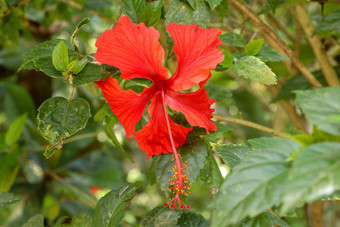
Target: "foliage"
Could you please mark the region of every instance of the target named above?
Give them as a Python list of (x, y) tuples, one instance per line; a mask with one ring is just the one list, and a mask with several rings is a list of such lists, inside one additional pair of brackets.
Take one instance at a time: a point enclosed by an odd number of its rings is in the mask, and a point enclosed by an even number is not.
[[(327, 226), (339, 224), (340, 161), (340, 89), (339, 76), (340, 8), (336, 1), (282, 1), (276, 0), (256, 1), (216, 0), (158, 0), (154, 1), (134, 0), (110, 1), (106, 0), (64, 1), (14, 1), (0, 1), (0, 66), (2, 73), (0, 81), (0, 226), (191, 226), (306, 226), (307, 218), (315, 226), (321, 226), (319, 220)], [(161, 44), (165, 50), (164, 64), (172, 76), (175, 72), (178, 60), (173, 52), (174, 42), (166, 30), (168, 23), (187, 24), (198, 24), (203, 28), (221, 29), (219, 39), (224, 43), (218, 47), (225, 58), (212, 72), (211, 79), (204, 85), (211, 99), (215, 99), (213, 116), (218, 130), (208, 132), (195, 126), (189, 134), (186, 143), (178, 148), (181, 160), (187, 167), (191, 194), (182, 198), (191, 209), (171, 209), (162, 205), (173, 197), (169, 189), (174, 167), (173, 154), (163, 154), (147, 158), (132, 137), (126, 138), (124, 129), (93, 82), (112, 76), (118, 80), (120, 87), (138, 92), (151, 85), (143, 79), (123, 80), (117, 68), (96, 62), (96, 40), (105, 30), (113, 28), (122, 15), (128, 16), (134, 24), (142, 23), (159, 31)], [(311, 27), (301, 27), (298, 22), (300, 16), (294, 12), (297, 6), (306, 9), (312, 20)], [(320, 47), (326, 53), (332, 66), (327, 70), (321, 67), (313, 51)], [(168, 108), (171, 120), (185, 127), (189, 126), (183, 114)], [(150, 120), (146, 110), (136, 127), (136, 132)], [(323, 86), (314, 86), (311, 76)], [(320, 209), (317, 215), (312, 216), (310, 210)], [(308, 37), (303, 31), (312, 31), (314, 36)], [(314, 206), (316, 201), (324, 207)], [(191, 92), (198, 90), (196, 85)]]

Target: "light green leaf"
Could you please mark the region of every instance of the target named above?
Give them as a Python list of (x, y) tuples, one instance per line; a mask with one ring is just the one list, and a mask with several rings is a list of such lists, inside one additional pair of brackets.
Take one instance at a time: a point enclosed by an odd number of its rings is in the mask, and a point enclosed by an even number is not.
[(68, 61), (68, 50), (64, 42), (62, 41), (60, 41), (55, 47), (53, 50), (52, 58), (53, 66), (59, 71), (63, 71), (61, 72), (67, 71)]
[(49, 99), (42, 103), (38, 110), (38, 128), (42, 134), (44, 138), (48, 140), (53, 144), (60, 143), (62, 139), (69, 137), (85, 127), (88, 120), (91, 116), (89, 103), (85, 100), (81, 98), (76, 98), (70, 101), (62, 97), (55, 97)]
[(7, 145), (10, 146), (11, 146), (16, 143), (20, 136), (24, 127), (27, 116), (27, 112), (19, 117), (13, 122), (11, 124), (5, 135), (5, 140)]
[(192, 7), (183, 1), (179, 0), (173, 0), (170, 4), (167, 12), (165, 17), (166, 17), (165, 23), (166, 25), (172, 22), (178, 24), (192, 24), (192, 23), (201, 25), (199, 26), (205, 28), (206, 28), (210, 20), (210, 10), (208, 4), (204, 1), (197, 0), (193, 0), (194, 7)]
[(73, 66), (72, 70), (74, 74), (78, 74), (79, 73), (84, 69), (88, 62), (84, 57), (82, 60), (75, 62), (77, 63)]
[(56, 69), (53, 65), (52, 58), (52, 54), (54, 49), (61, 41), (65, 42), (68, 49), (69, 57), (75, 59), (76, 55), (68, 41), (57, 39), (56, 40), (52, 40), (46, 41), (35, 46), (26, 54), (20, 67), (18, 70), (18, 72), (22, 70), (31, 70), (33, 69), (44, 72), (47, 75), (53, 77), (62, 77), (62, 73)]
[(232, 67), (233, 61), (234, 61), (233, 59), (233, 55), (229, 52), (231, 51), (225, 50), (223, 51), (224, 59), (220, 64), (221, 65), (226, 68), (228, 69), (228, 68)]
[(0, 191), (5, 191), (5, 192), (9, 191), (9, 190), (14, 182), (17, 174), (20, 167), (18, 160), (19, 155), (22, 153), (22, 149), (16, 148), (9, 153), (1, 153), (0, 156), (0, 164), (1, 162), (0, 169)]
[(261, 49), (264, 42), (264, 39), (256, 39), (258, 40), (253, 40), (246, 45), (245, 50), (245, 55), (253, 56), (257, 54)]
[(221, 4), (222, 0), (207, 0), (207, 2), (208, 2), (211, 9), (213, 10), (214, 9)]
[(90, 19), (88, 18), (83, 18), (79, 23), (73, 33), (70, 38), (70, 42), (73, 49), (73, 50), (78, 52), (79, 48), (79, 42), (76, 36), (78, 32), (79, 32), (81, 28), (87, 25), (90, 21)]
[(70, 72), (75, 65), (78, 61), (79, 60), (74, 60), (68, 63), (66, 72)]
[(0, 209), (3, 208), (4, 208), (10, 205), (11, 204), (21, 200), (22, 198), (19, 197), (11, 193), (7, 193), (7, 192), (0, 191)]
[(97, 81), (108, 75), (108, 72), (105, 71), (104, 68), (99, 65), (94, 64), (90, 63), (87, 63), (81, 71), (75, 76), (74, 76), (72, 81), (73, 85), (78, 86), (96, 81)]
[(234, 46), (238, 47), (242, 47), (242, 48), (246, 46), (246, 41), (244, 37), (239, 34), (233, 33), (227, 33), (219, 36), (220, 40), (226, 45)]
[(161, 0), (156, 0), (156, 1), (148, 3), (140, 15), (140, 21), (144, 23), (147, 27), (152, 26), (157, 26), (161, 18), (162, 10), (163, 5)]
[(265, 62), (269, 61), (270, 62), (278, 62), (280, 61), (290, 59), (284, 56), (283, 56), (277, 52), (273, 49), (265, 45), (263, 45), (261, 49), (256, 55), (258, 58)]
[(167, 207), (162, 206), (158, 206), (153, 209), (146, 214), (143, 218), (140, 224), (141, 227), (158, 226), (167, 227), (171, 227), (176, 226), (177, 222), (181, 215), (181, 212), (177, 210), (170, 209)]
[(117, 226), (123, 218), (126, 210), (129, 206), (131, 201), (135, 195), (136, 187), (130, 185), (114, 190), (112, 190), (99, 200), (96, 206), (93, 221), (94, 226), (103, 227), (111, 227)]
[(297, 142), (287, 139), (275, 137), (269, 138), (262, 138), (249, 140), (249, 142), (255, 150), (249, 153), (233, 170), (229, 175), (217, 194), (214, 203), (215, 210), (212, 217), (212, 226), (225, 226), (237, 223), (247, 217), (254, 217), (274, 206), (279, 204), (289, 167), (289, 163), (286, 161), (292, 151), (298, 150), (300, 146)]
[(38, 214), (34, 216), (29, 219), (28, 222), (27, 222), (22, 226), (25, 227), (44, 227), (44, 216), (42, 214)]
[(140, 17), (146, 5), (146, 1), (142, 0), (122, 0), (122, 4), (121, 8), (122, 10), (122, 14), (128, 16), (132, 22), (136, 24), (140, 22), (141, 22)]
[(281, 200), (283, 204), (281, 211), (284, 213), (296, 206), (306, 202), (311, 202), (319, 199), (323, 197), (332, 195), (335, 191), (340, 190), (340, 143), (332, 142), (324, 142), (315, 144), (314, 144), (303, 149), (298, 155), (289, 173)]
[(266, 64), (256, 57), (252, 56), (245, 56), (241, 58), (240, 58), (232, 67), (235, 72), (236, 73), (241, 76), (247, 79), (249, 79), (260, 82), (266, 85), (272, 85), (276, 84), (276, 76), (272, 71)]
[[(205, 144), (202, 139), (198, 138), (188, 138), (186, 143), (178, 150), (180, 155), (182, 156), (182, 162), (187, 161), (188, 169), (185, 170), (190, 173), (191, 183), (194, 183), (200, 171), (204, 166), (207, 154), (207, 149)], [(169, 183), (168, 179), (170, 179), (174, 173), (172, 170), (176, 162), (172, 161), (172, 154), (162, 154), (158, 155), (152, 157), (153, 164), (156, 174), (157, 181), (160, 182), (162, 189), (167, 192), (169, 187)]]
[(222, 157), (225, 162), (227, 162), (230, 167), (233, 168), (240, 163), (243, 158), (249, 153), (255, 150), (248, 146), (231, 144), (220, 144), (222, 145), (218, 145), (214, 146), (215, 151)]
[(300, 91), (296, 91), (296, 101), (309, 120), (320, 129), (331, 134), (335, 135), (340, 136), (340, 122), (329, 122), (328, 117), (332, 115), (340, 114), (340, 87), (328, 87), (319, 89)]

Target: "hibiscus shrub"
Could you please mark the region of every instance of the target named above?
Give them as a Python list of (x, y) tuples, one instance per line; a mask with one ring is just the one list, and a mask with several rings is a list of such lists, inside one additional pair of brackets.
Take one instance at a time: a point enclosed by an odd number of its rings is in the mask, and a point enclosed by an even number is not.
[(6, 1), (0, 3), (1, 33), (0, 65), (3, 69), (5, 77), (0, 81), (2, 109), (0, 117), (1, 129), (7, 129), (0, 134), (0, 225), (11, 226), (285, 226), (336, 226), (340, 221), (336, 214), (340, 209), (340, 107), (339, 56), (340, 12), (335, 0), (324, 3), (303, 2), (215, 0), (197, 1), (187, 0), (151, 1), (137, 0), (107, 1), (44, 1)]

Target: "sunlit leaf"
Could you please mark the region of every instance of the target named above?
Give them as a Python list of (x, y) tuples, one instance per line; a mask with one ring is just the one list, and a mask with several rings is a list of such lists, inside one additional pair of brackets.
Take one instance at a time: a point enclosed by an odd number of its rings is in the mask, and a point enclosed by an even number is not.
[(62, 71), (67, 71), (68, 63), (68, 50), (64, 42), (65, 41), (60, 41), (54, 48), (52, 54), (52, 62), (54, 67), (59, 71), (64, 72)]
[(264, 39), (255, 39), (257, 40), (253, 40), (246, 45), (245, 48), (245, 55), (248, 55), (253, 56), (257, 54), (261, 49), (264, 42)]

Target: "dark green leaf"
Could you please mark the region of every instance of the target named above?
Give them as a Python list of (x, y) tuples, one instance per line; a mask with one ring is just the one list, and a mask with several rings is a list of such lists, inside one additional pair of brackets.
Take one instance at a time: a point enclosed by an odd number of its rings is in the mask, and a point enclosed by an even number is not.
[(122, 10), (122, 14), (128, 16), (132, 22), (136, 24), (140, 22), (141, 22), (140, 17), (145, 7), (146, 3), (146, 1), (142, 0), (122, 0), (122, 4), (121, 8)]
[(159, 206), (153, 209), (146, 214), (143, 218), (140, 224), (141, 227), (158, 226), (167, 227), (171, 227), (176, 226), (177, 222), (181, 215), (181, 212), (177, 210), (170, 209), (169, 207)]
[(0, 191), (0, 209), (3, 208), (4, 208), (10, 205), (11, 204), (21, 200), (22, 198), (19, 197), (11, 193), (7, 193), (2, 191)]
[(276, 76), (266, 64), (256, 57), (252, 56), (245, 56), (241, 58), (240, 58), (232, 67), (235, 72), (236, 73), (241, 76), (247, 79), (249, 79), (260, 82), (266, 85), (272, 85), (276, 84)]
[(296, 100), (299, 106), (306, 115), (309, 120), (320, 129), (324, 131), (335, 135), (340, 136), (340, 122), (329, 122), (328, 117), (337, 114), (339, 114), (340, 110), (340, 87), (329, 87), (325, 88), (311, 90), (301, 91), (296, 91)]
[(8, 146), (11, 146), (16, 143), (20, 136), (24, 127), (27, 116), (27, 112), (19, 117), (13, 122), (11, 124), (5, 135), (5, 141)]
[(286, 227), (290, 226), (286, 222), (269, 212), (265, 212), (251, 219), (249, 219), (242, 223), (240, 226), (245, 227), (264, 227), (269, 226), (267, 227), (275, 226)]
[(336, 191), (340, 189), (340, 143), (332, 142), (325, 142), (323, 143), (318, 143), (304, 148), (298, 155), (295, 161), (287, 179), (286, 186), (284, 189), (283, 197), (281, 199), (283, 204), (282, 211), (284, 213), (288, 211), (292, 208), (300, 204), (317, 200), (325, 196), (329, 196)]
[(96, 206), (93, 221), (94, 226), (102, 227), (104, 226), (110, 227), (117, 226), (123, 218), (126, 210), (129, 206), (132, 199), (135, 195), (136, 187), (129, 185), (115, 190), (112, 190), (99, 200)]
[(84, 213), (79, 213), (81, 214), (78, 214), (73, 217), (72, 216), (71, 225), (73, 227), (93, 227), (92, 217), (88, 214)]
[(44, 216), (42, 214), (38, 214), (34, 216), (27, 221), (29, 222), (27, 222), (22, 226), (25, 227), (44, 227)]
[(72, 81), (73, 85), (78, 86), (80, 85), (89, 83), (100, 80), (101, 79), (106, 75), (109, 73), (107, 72), (106, 72), (102, 66), (90, 63), (88, 63), (82, 71), (81, 69), (81, 72), (75, 76), (74, 76)]
[(252, 56), (256, 55), (261, 49), (264, 42), (264, 39), (256, 39), (258, 40), (253, 40), (246, 45), (245, 48), (245, 55), (249, 55)]
[(211, 9), (214, 9), (221, 4), (222, 0), (207, 0), (207, 2), (208, 2)]
[(22, 153), (22, 149), (16, 148), (9, 153), (5, 152), (7, 153), (4, 152), (0, 154), (0, 164), (1, 162), (0, 169), (0, 191), (9, 191), (10, 188), (14, 182), (15, 179), (17, 174), (20, 167), (18, 160), (19, 155)]
[(232, 67), (233, 61), (233, 56), (228, 50), (224, 50), (223, 52), (224, 58), (224, 60), (219, 64), (226, 68), (228, 69), (228, 68)]
[(262, 138), (249, 140), (249, 142), (255, 150), (249, 153), (233, 170), (228, 176), (214, 200), (215, 210), (212, 217), (212, 226), (224, 226), (238, 222), (247, 217), (254, 217), (274, 206), (280, 203), (282, 191), (289, 168), (289, 163), (286, 161), (292, 152), (299, 149), (300, 145), (296, 142), (288, 139), (274, 137), (270, 138)]
[(278, 62), (280, 61), (290, 59), (284, 56), (283, 56), (277, 52), (273, 49), (265, 45), (263, 45), (261, 49), (256, 55), (258, 58), (265, 62), (269, 61), (270, 62)]
[(340, 18), (340, 9), (337, 10), (330, 14), (325, 17), (321, 24), (318, 25), (316, 29), (316, 33), (329, 32), (331, 36), (332, 35), (339, 35), (340, 33), (340, 22), (339, 24)]
[(201, 215), (200, 215), (193, 212), (184, 211), (178, 220), (176, 227), (209, 227), (210, 225), (209, 221), (208, 221)]
[(206, 28), (210, 20), (210, 10), (208, 4), (204, 1), (197, 0), (193, 0), (194, 7), (189, 6), (188, 4), (183, 1), (179, 0), (173, 0), (170, 4), (168, 10), (166, 14), (166, 18), (165, 23), (166, 25), (172, 22), (178, 24), (192, 24), (192, 23), (201, 25), (199, 26), (205, 28)]
[(157, 0), (146, 5), (146, 6), (143, 10), (140, 16), (140, 20), (142, 23), (143, 21), (145, 25), (149, 27), (150, 26), (157, 26), (161, 18), (162, 10), (162, 2), (161, 0)]
[(246, 46), (246, 41), (244, 37), (239, 34), (233, 33), (227, 33), (219, 36), (220, 40), (226, 45), (234, 46), (238, 47), (242, 47), (242, 48)]
[[(31, 70), (33, 69), (44, 72), (47, 75), (53, 77), (62, 77), (62, 73), (56, 69), (53, 65), (52, 60), (52, 53), (54, 49), (62, 40), (58, 39), (54, 40), (52, 40), (46, 41), (35, 46), (26, 54), (20, 67), (18, 70), (18, 72), (22, 70)], [(68, 42), (64, 40), (68, 49), (69, 57), (76, 57), (75, 53)]]
[(204, 167), (200, 172), (200, 178), (208, 188), (219, 188), (223, 182), (224, 179), (221, 173), (214, 157), (212, 154), (212, 152), (208, 150), (208, 154), (206, 159)]
[(229, 1), (227, 0), (222, 0), (222, 1), (216, 8), (216, 10), (218, 14), (221, 18), (224, 18), (226, 16), (228, 9), (229, 5)]
[[(190, 173), (191, 183), (194, 183), (200, 171), (204, 166), (207, 154), (207, 149), (205, 144), (202, 139), (198, 138), (188, 138), (186, 144), (180, 147), (179, 152), (182, 157), (182, 162), (188, 161), (187, 162), (189, 169), (185, 170)], [(154, 168), (156, 173), (157, 181), (160, 182), (161, 186), (164, 191), (168, 191), (169, 185), (169, 181), (174, 173), (172, 170), (176, 162), (172, 161), (172, 154), (160, 154), (162, 155), (157, 155), (152, 158)]]
[(243, 158), (249, 153), (255, 150), (248, 146), (231, 144), (220, 144), (222, 145), (218, 145), (214, 146), (215, 151), (222, 157), (225, 162), (227, 162), (230, 167), (233, 168), (240, 163)]
[(216, 143), (223, 138), (223, 134), (227, 132), (231, 132), (232, 130), (231, 128), (227, 126), (220, 123), (216, 123), (217, 130), (215, 131), (210, 132), (210, 134), (208, 134), (204, 135), (204, 138), (208, 140), (210, 142)]
[(68, 63), (68, 50), (64, 42), (62, 41), (60, 41), (54, 48), (52, 54), (52, 60), (53, 66), (59, 71), (63, 71), (61, 72), (67, 71)]
[(44, 138), (48, 140), (53, 144), (59, 143), (65, 138), (69, 137), (85, 127), (88, 120), (91, 116), (89, 103), (85, 100), (81, 98), (76, 98), (70, 101), (62, 97), (55, 97), (47, 100), (39, 107), (37, 119), (38, 119), (38, 128), (42, 134)]
[(279, 5), (280, 1), (281, 0), (267, 0), (267, 3), (271, 8), (273, 12), (274, 13), (275, 13), (276, 7)]

